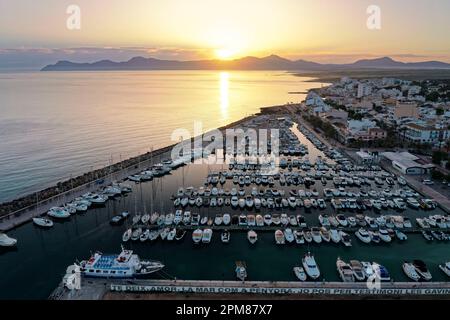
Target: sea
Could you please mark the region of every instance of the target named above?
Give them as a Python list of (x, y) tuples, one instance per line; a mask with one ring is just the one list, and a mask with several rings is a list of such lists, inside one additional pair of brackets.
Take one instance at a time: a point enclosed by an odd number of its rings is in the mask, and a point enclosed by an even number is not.
[(290, 102), (299, 102), (304, 99), (306, 90), (324, 85), (305, 77), (298, 77), (286, 72), (260, 71), (216, 71), (108, 71), (104, 72), (6, 72), (0, 74), (0, 203), (49, 187), (57, 182), (151, 150), (172, 144), (172, 133), (177, 129), (185, 129), (194, 135), (194, 122), (204, 131), (222, 126), (259, 111), (260, 107), (284, 104)]
[[(215, 72), (173, 72), (35, 73), (1, 75), (1, 135), (10, 141), (1, 140), (0, 181), (1, 194), (8, 193), (5, 199), (34, 188), (40, 188), (62, 177), (106, 164), (110, 154), (132, 155), (170, 142), (170, 133), (174, 128), (183, 127), (190, 128), (194, 119), (204, 121), (209, 128), (217, 127), (258, 111), (258, 107), (302, 100), (302, 95), (289, 95), (291, 91), (298, 92), (322, 85), (289, 74), (273, 72), (216, 73)], [(258, 232), (258, 242), (253, 246), (246, 240), (246, 231), (232, 231), (230, 244), (220, 242), (220, 232), (214, 232), (211, 244), (194, 245), (190, 231), (180, 243), (163, 241), (126, 243), (126, 247), (132, 249), (144, 259), (161, 260), (167, 267), (151, 276), (156, 279), (219, 280), (235, 280), (235, 261), (245, 261), (248, 268), (248, 280), (297, 281), (291, 268), (301, 264), (301, 258), (308, 251), (314, 254), (322, 275), (319, 281), (339, 281), (336, 267), (336, 258), (378, 262), (387, 267), (394, 281), (408, 281), (400, 266), (405, 260), (422, 259), (427, 263), (435, 281), (447, 281), (446, 276), (438, 269), (439, 264), (450, 260), (449, 242), (428, 242), (419, 234), (408, 234), (408, 240), (376, 245), (363, 244), (352, 234), (352, 247), (345, 247), (341, 244), (275, 245), (273, 232)], [(129, 221), (121, 226), (110, 226), (110, 218), (126, 210), (133, 215), (144, 211), (175, 212), (171, 198), (180, 186), (202, 187), (209, 172), (225, 169), (220, 165), (202, 165), (192, 164), (173, 171), (170, 175), (140, 184), (132, 184), (133, 193), (108, 201), (104, 207), (94, 208), (83, 214), (75, 214), (68, 221), (56, 222), (52, 229), (44, 230), (28, 223), (7, 233), (19, 241), (16, 249), (0, 249), (0, 299), (46, 299), (60, 282), (70, 264), (88, 258), (93, 252), (120, 253), (123, 233), (129, 226)], [(329, 203), (326, 210), (284, 210), (289, 214), (303, 214), (309, 226), (318, 225), (318, 214), (323, 213), (334, 214)], [(209, 208), (190, 209), (212, 217), (219, 213), (241, 214), (229, 207)], [(300, 141), (307, 145), (311, 159), (323, 154), (302, 134), (297, 131)], [(443, 212), (406, 209), (404, 213), (414, 221), (416, 217)], [(223, 187), (229, 189), (234, 186), (229, 179)], [(321, 193), (323, 187), (318, 180), (315, 186)], [(261, 214), (271, 213), (267, 208), (261, 208)], [(375, 216), (375, 212), (367, 211), (368, 215)], [(293, 188), (284, 186), (286, 192)], [(327, 187), (334, 187), (329, 180)], [(383, 213), (394, 213), (393, 209)]]

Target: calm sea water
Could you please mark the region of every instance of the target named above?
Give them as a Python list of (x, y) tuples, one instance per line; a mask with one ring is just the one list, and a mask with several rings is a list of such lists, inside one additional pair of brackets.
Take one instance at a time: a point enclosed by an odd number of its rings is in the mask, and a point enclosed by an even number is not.
[[(435, 281), (446, 281), (445, 275), (438, 269), (438, 264), (450, 260), (449, 242), (439, 242), (427, 243), (420, 234), (410, 234), (405, 242), (394, 241), (388, 244), (372, 245), (364, 245), (352, 235), (353, 247), (347, 248), (342, 245), (328, 244), (298, 246), (294, 245), (279, 246), (275, 244), (273, 232), (259, 232), (258, 242), (253, 246), (246, 240), (246, 232), (232, 232), (230, 244), (221, 244), (219, 232), (214, 232), (212, 242), (208, 245), (194, 245), (189, 231), (181, 242), (127, 243), (127, 247), (134, 249), (142, 258), (162, 260), (166, 266), (163, 273), (153, 274), (155, 278), (234, 280), (234, 262), (238, 260), (247, 261), (249, 280), (282, 280), (297, 281), (291, 269), (301, 263), (301, 258), (308, 250), (314, 254), (324, 279), (328, 281), (339, 281), (335, 263), (338, 256), (346, 260), (355, 259), (366, 261), (376, 261), (386, 266), (396, 281), (408, 281), (401, 269), (402, 261), (420, 258), (426, 262)], [(57, 223), (51, 230), (42, 230), (29, 223), (10, 232), (9, 235), (20, 240), (16, 250), (0, 252), (0, 299), (45, 299), (59, 283), (67, 267), (75, 261), (88, 258), (91, 252), (99, 250), (105, 253), (119, 253), (122, 235), (127, 225), (112, 227), (109, 223), (111, 217), (124, 210), (135, 213), (135, 203), (137, 212), (154, 210), (165, 212), (174, 211), (173, 204), (170, 198), (181, 185), (198, 187), (202, 185), (209, 170), (220, 170), (221, 166), (212, 166), (190, 165), (179, 169), (166, 177), (135, 185), (131, 194), (108, 202), (104, 208), (91, 209), (85, 214), (74, 215), (67, 222)], [(215, 208), (202, 208), (193, 210), (203, 215), (214, 216), (218, 213), (240, 214), (240, 210), (234, 210), (229, 207)], [(303, 209), (292, 210), (286, 209), (289, 214), (302, 213), (310, 226), (318, 225), (319, 209), (306, 214)], [(408, 209), (404, 213), (414, 221), (415, 217), (433, 214), (425, 211)], [(321, 153), (312, 144), (307, 144), (311, 158)], [(323, 187), (319, 180), (314, 187), (321, 191)], [(227, 181), (224, 188), (232, 188), (232, 181)], [(329, 205), (325, 212), (332, 215), (332, 210)], [(269, 213), (269, 209), (263, 208), (261, 214)], [(301, 135), (301, 142), (306, 143), (306, 138)], [(291, 187), (282, 187), (288, 192)], [(328, 186), (332, 188), (332, 182), (328, 182)], [(248, 195), (251, 187), (246, 187)], [(373, 212), (366, 213), (375, 216)]]
[(314, 87), (320, 87), (319, 83), (305, 82), (309, 78), (299, 78), (286, 73), (276, 72), (152, 71), (138, 72), (113, 72), (3, 73), (0, 77), (0, 202), (46, 187), (58, 181), (108, 164), (112, 155), (113, 162), (156, 148), (170, 144), (172, 130), (183, 127), (193, 132), (193, 121), (201, 121), (205, 130), (221, 126), (258, 111), (260, 107), (301, 101), (305, 94), (289, 94), (289, 92), (303, 92)]

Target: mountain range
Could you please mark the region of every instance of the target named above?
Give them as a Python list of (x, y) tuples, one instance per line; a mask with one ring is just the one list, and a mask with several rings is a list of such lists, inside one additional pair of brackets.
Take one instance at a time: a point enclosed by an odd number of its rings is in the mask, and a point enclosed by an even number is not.
[(396, 61), (389, 57), (359, 60), (353, 63), (345, 64), (322, 64), (310, 61), (302, 60), (289, 60), (276, 55), (271, 55), (263, 58), (254, 57), (250, 56), (232, 60), (219, 60), (215, 59), (207, 60), (193, 60), (189, 61), (169, 60), (162, 60), (154, 58), (134, 57), (127, 61), (117, 62), (109, 60), (102, 60), (91, 63), (77, 63), (64, 60), (52, 65), (48, 65), (41, 69), (41, 71), (90, 71), (113, 70), (262, 70), (309, 71), (326, 71), (352, 68), (350, 69), (450, 69), (450, 64), (438, 61), (412, 62), (408, 63)]

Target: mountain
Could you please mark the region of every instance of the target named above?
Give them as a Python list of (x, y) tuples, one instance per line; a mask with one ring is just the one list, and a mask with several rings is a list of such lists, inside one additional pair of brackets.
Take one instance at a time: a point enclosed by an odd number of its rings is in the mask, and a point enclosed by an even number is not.
[(103, 60), (91, 63), (79, 63), (67, 61), (59, 61), (55, 64), (46, 66), (40, 71), (84, 71), (93, 70), (97, 71), (102, 70), (278, 70), (295, 71), (299, 70), (312, 71), (319, 71), (336, 70), (345, 68), (360, 69), (450, 69), (450, 64), (437, 61), (431, 61), (407, 63), (396, 61), (391, 58), (387, 57), (372, 59), (363, 59), (350, 64), (324, 64), (303, 60), (297, 60), (293, 61), (276, 55), (271, 55), (263, 58), (254, 57), (250, 56), (233, 60), (195, 60), (189, 61), (167, 60), (163, 60), (152, 58), (138, 57), (134, 57), (127, 61), (120, 62), (116, 62), (109, 60)]

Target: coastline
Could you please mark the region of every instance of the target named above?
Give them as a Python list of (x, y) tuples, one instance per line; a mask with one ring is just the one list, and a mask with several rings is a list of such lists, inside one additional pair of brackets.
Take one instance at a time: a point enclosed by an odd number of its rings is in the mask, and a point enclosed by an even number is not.
[[(87, 192), (91, 192), (112, 183), (114, 181), (123, 181), (128, 176), (142, 171), (142, 168), (150, 166), (169, 156), (172, 149), (176, 144), (171, 145), (151, 151), (145, 153), (102, 168), (87, 172), (83, 174), (73, 178), (58, 182), (54, 185), (45, 189), (37, 191), (5, 203), (0, 203), (0, 231), (6, 232), (22, 225), (28, 222), (34, 217), (44, 214), (49, 208), (59, 205), (62, 201), (62, 196), (66, 202), (71, 198), (75, 198)], [(247, 121), (258, 115), (280, 111), (281, 109), (285, 110), (286, 105), (278, 105), (274, 106), (261, 107), (259, 113), (253, 114), (222, 126), (216, 129), (222, 131), (231, 128)]]

